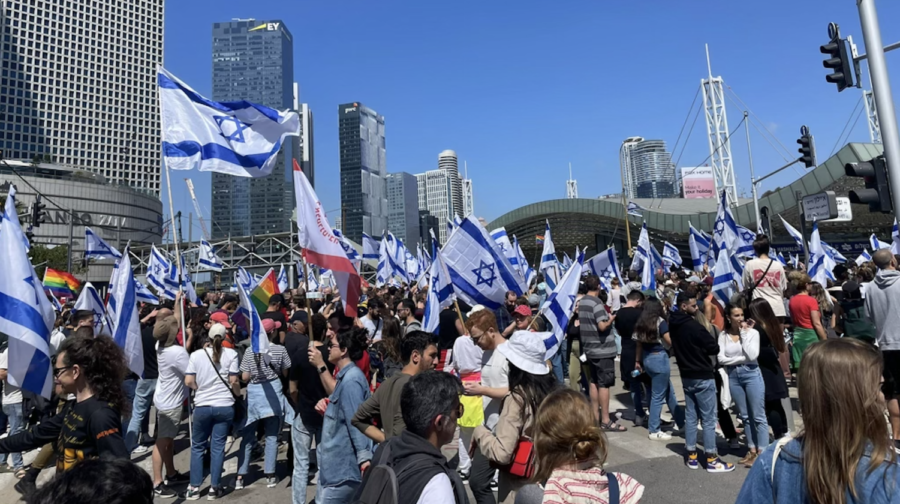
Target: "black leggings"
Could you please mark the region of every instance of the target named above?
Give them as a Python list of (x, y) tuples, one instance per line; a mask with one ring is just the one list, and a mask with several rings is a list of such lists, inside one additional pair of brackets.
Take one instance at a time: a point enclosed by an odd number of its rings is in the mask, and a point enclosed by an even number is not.
[(785, 436), (787, 432), (787, 419), (781, 400), (767, 400), (765, 403), (765, 409), (768, 423), (772, 430), (776, 440)]
[(495, 470), (490, 464), (489, 460), (483, 455), (477, 446), (475, 452), (472, 458), (472, 464), (469, 477), (469, 486), (472, 493), (477, 504), (496, 504), (496, 499), (490, 486)]

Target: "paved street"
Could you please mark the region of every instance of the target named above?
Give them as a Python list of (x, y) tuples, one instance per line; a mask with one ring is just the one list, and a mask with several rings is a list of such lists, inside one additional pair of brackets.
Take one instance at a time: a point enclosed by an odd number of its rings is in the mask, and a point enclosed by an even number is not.
[[(684, 440), (676, 436), (670, 442), (649, 441), (646, 428), (632, 426), (632, 421), (622, 420), (629, 432), (608, 434), (609, 452), (606, 468), (627, 473), (646, 486), (643, 503), (693, 504), (710, 503), (720, 504), (734, 502), (748, 470), (742, 467), (729, 474), (709, 474), (704, 471), (690, 471), (683, 464)], [(291, 498), (290, 477), (284, 453), (279, 453), (278, 474), (280, 481), (275, 489), (267, 489), (263, 478), (261, 460), (252, 464), (247, 486), (244, 490), (227, 495), (222, 501), (261, 504), (271, 502), (289, 502)], [(187, 424), (183, 423), (180, 437), (176, 441), (176, 468), (187, 473), (189, 466), (189, 448)], [(1, 474), (0, 479), (0, 504), (12, 504), (19, 499), (13, 487), (15, 480), (11, 474)], [(238, 439), (227, 457), (225, 465), (225, 479), (230, 486), (236, 474)], [(621, 389), (621, 381), (614, 390), (615, 396), (612, 407), (620, 412), (626, 412), (631, 397)], [(725, 461), (736, 462), (745, 454), (745, 450), (730, 451), (721, 436), (718, 448)], [(680, 378), (673, 360), (673, 381), (679, 401), (683, 403)], [(151, 467), (150, 452), (133, 458), (137, 463), (149, 471)], [(307, 496), (307, 502), (315, 497), (315, 486), (309, 486)], [(449, 458), (456, 454), (455, 446), (449, 446), (444, 449)], [(52, 471), (44, 471), (39, 483), (44, 482), (52, 476)], [(174, 499), (162, 502), (180, 503), (183, 499)], [(33, 452), (26, 457), (26, 464), (35, 456)], [(796, 398), (796, 389), (791, 388), (791, 395)], [(662, 418), (671, 418), (665, 410)], [(204, 486), (210, 484), (207, 476)], [(630, 413), (625, 413), (626, 418), (631, 418)], [(795, 421), (800, 421), (795, 413)]]

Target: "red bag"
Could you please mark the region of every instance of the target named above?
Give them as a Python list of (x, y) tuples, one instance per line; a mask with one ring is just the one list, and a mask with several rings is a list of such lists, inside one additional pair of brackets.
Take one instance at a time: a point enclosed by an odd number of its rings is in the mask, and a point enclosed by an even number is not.
[(523, 436), (518, 441), (509, 468), (509, 473), (514, 476), (530, 479), (534, 473), (535, 466), (534, 443), (530, 438)]

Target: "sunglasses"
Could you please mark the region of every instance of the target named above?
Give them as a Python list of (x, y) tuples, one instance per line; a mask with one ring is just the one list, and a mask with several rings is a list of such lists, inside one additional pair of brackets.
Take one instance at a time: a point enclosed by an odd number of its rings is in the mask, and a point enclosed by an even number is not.
[(75, 366), (68, 366), (64, 367), (54, 368), (53, 372), (54, 378), (59, 378), (60, 375), (64, 372), (73, 368)]

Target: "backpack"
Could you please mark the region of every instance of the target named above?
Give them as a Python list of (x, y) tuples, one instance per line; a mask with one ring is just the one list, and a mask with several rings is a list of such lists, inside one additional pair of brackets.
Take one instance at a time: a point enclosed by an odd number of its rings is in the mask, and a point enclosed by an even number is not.
[(399, 489), (399, 479), (406, 471), (421, 469), (421, 465), (416, 463), (409, 463), (399, 471), (395, 471), (393, 467), (391, 453), (392, 444), (389, 439), (383, 446), (379, 464), (370, 467), (361, 484), (354, 496), (353, 504), (399, 504), (400, 500)]

